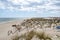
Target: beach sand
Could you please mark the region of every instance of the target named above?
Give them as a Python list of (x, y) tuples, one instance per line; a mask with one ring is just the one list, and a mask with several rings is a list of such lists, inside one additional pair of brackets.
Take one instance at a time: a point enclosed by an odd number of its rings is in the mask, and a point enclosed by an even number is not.
[(9, 31), (12, 27), (10, 26), (14, 24), (19, 24), (23, 21), (21, 20), (14, 20), (16, 21), (12, 21), (1, 23), (0, 24), (0, 40), (8, 40), (8, 33), (7, 35), (8, 29)]
[[(22, 20), (18, 20), (12, 21), (1, 23), (0, 24), (0, 40), (8, 40), (8, 30), (12, 29), (12, 25), (16, 24), (18, 24), (16, 25), (21, 24), (22, 21), (23, 23), (23, 18)], [(58, 36), (60, 33), (59, 31)], [(51, 33), (53, 33), (52, 31)], [(56, 40), (55, 38), (54, 40)], [(23, 30), (23, 32), (24, 32), (24, 31)], [(34, 40), (35, 40), (35, 39), (34, 38)]]

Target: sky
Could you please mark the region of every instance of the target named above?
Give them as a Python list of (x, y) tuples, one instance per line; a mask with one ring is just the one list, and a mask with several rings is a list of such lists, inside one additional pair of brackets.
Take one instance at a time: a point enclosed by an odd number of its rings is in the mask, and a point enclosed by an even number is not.
[(13, 18), (26, 17), (60, 17), (60, 0), (0, 0), (0, 18)]

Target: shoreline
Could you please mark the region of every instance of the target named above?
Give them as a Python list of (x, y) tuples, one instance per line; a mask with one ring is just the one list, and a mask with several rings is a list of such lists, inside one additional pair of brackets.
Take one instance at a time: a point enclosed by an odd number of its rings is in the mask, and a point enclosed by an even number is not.
[(25, 19), (20, 19), (18, 20), (13, 20), (1, 22), (0, 23), (1, 24), (9, 23), (19, 21), (24, 20)]

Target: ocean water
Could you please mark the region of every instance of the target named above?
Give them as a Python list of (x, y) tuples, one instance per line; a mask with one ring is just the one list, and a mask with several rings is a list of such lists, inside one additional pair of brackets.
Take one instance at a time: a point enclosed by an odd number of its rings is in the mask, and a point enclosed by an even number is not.
[[(0, 23), (3, 22), (5, 22), (13, 20), (17, 20), (18, 18), (0, 18)], [(19, 19), (20, 19), (21, 18), (19, 18)]]
[(0, 18), (0, 24), (2, 22), (6, 22), (14, 20), (23, 20), (28, 18), (22, 17), (20, 18)]

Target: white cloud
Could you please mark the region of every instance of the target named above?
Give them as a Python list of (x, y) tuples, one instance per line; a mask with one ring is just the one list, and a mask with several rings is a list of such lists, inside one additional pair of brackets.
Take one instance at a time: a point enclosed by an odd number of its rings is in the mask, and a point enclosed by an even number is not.
[(5, 9), (5, 5), (1, 2), (0, 3), (0, 9)]
[(7, 0), (9, 1), (16, 5), (28, 5), (30, 3), (25, 0)]
[(11, 11), (14, 11), (12, 10), (17, 9), (11, 6), (8, 6), (5, 8)]
[[(0, 3), (0, 8), (4, 8), (2, 9), (6, 8), (12, 11), (16, 10), (23, 11), (32, 11), (41, 12), (50, 10), (55, 11), (60, 11), (60, 7), (59, 6), (55, 6), (54, 3), (58, 1), (50, 0), (7, 0), (10, 2), (15, 5), (22, 5), (18, 7), (20, 7), (20, 8), (12, 6), (13, 5), (8, 6), (8, 5), (5, 7), (6, 6), (2, 3)], [(38, 5), (34, 6), (30, 3), (45, 3), (43, 2), (48, 2), (43, 5)], [(31, 6), (32, 7), (29, 6), (30, 4)]]
[(35, 2), (39, 3), (43, 1), (41, 0), (26, 0), (30, 2)]
[(36, 9), (33, 7), (23, 7), (23, 6), (18, 10), (23, 11), (34, 11)]

